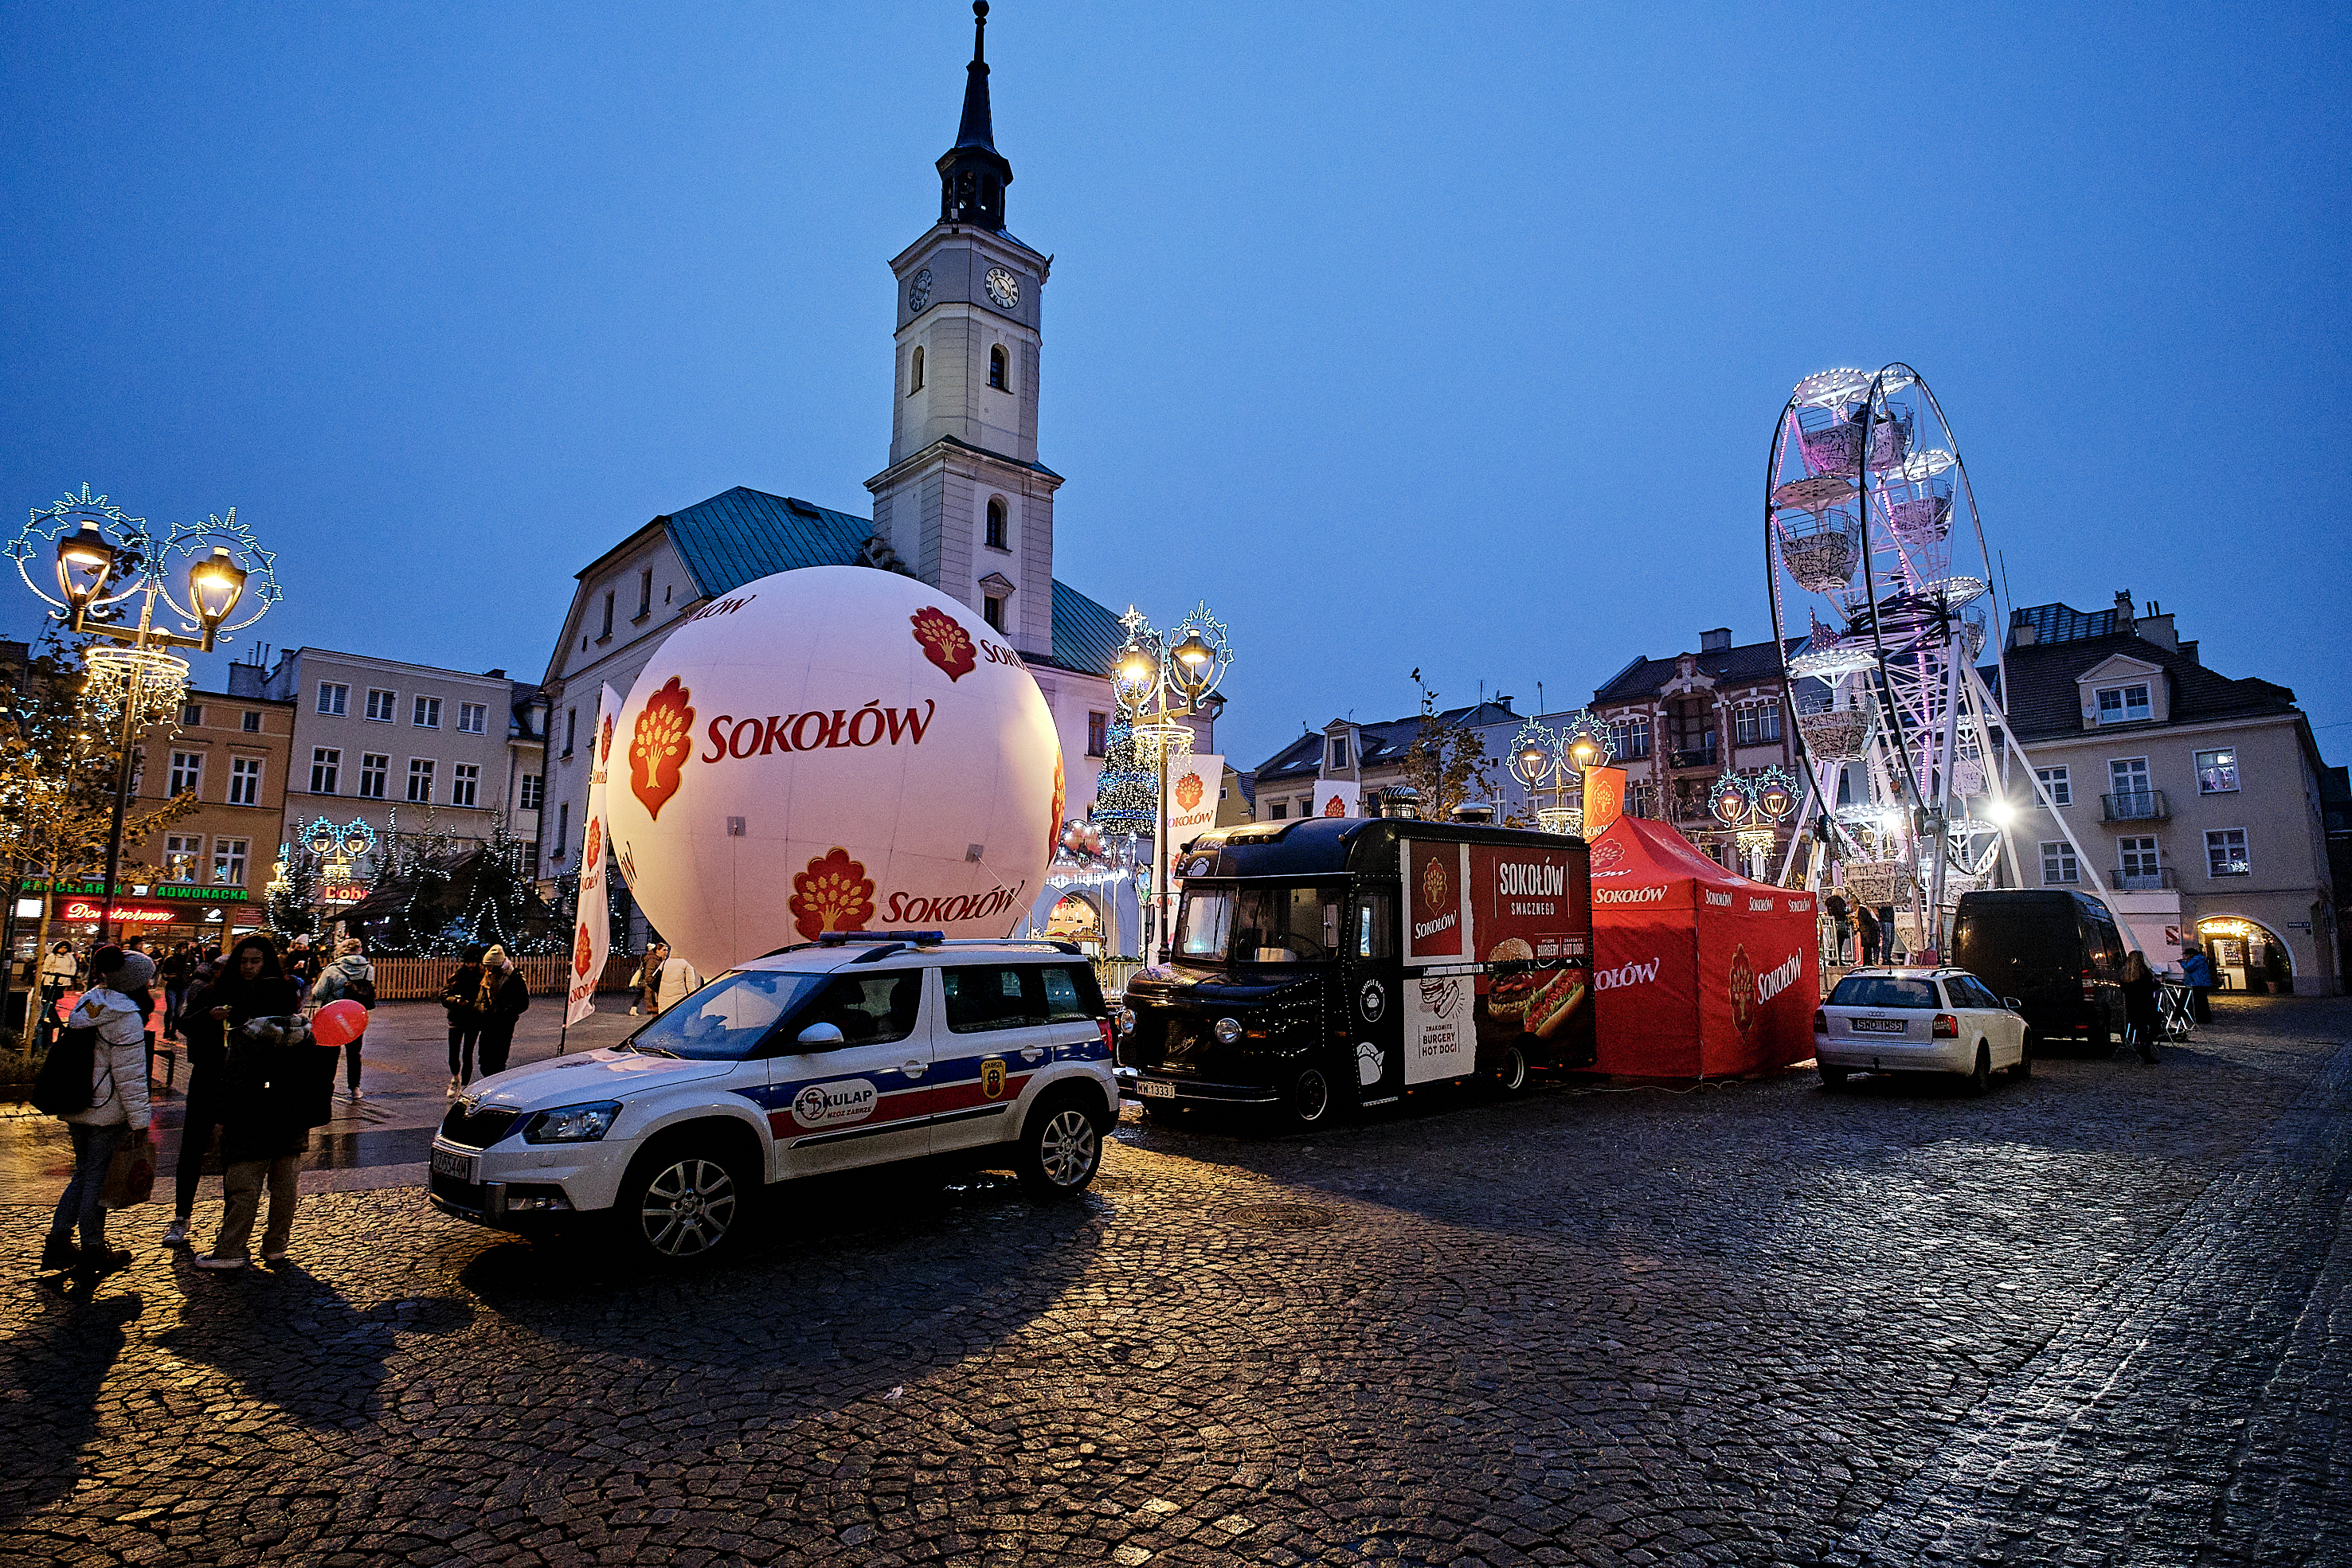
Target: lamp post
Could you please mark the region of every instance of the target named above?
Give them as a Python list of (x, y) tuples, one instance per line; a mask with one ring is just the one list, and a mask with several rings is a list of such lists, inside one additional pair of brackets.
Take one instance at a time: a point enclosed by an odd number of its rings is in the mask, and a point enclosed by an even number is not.
[(1160, 962), (1167, 958), (1173, 915), (1168, 786), (1171, 754), (1190, 754), (1192, 737), (1187, 719), (1198, 716), (1201, 703), (1219, 687), (1233, 658), (1226, 629), (1202, 601), (1168, 634), (1158, 632), (1132, 605), (1122, 620), (1129, 637), (1113, 664), (1114, 687), (1120, 706), (1133, 716), (1131, 733), (1138, 746), (1150, 753), (1156, 780), (1150, 902), (1153, 912), (1153, 941)]
[(1709, 791), (1708, 809), (1717, 821), (1734, 831), (1735, 849), (1746, 858), (1750, 880), (1763, 881), (1763, 859), (1777, 841), (1777, 824), (1793, 813), (1797, 805), (1797, 781), (1783, 769), (1771, 766), (1750, 779), (1727, 769)]
[[(147, 529), (145, 519), (128, 516), (86, 486), (48, 508), (33, 510), (26, 525), (5, 549), (27, 588), (50, 606), (49, 618), (73, 632), (108, 643), (86, 652), (84, 695), (100, 712), (119, 704), (119, 748), (101, 909), (101, 932), (113, 922), (136, 736), (141, 725), (175, 713), (185, 692), (190, 665), (169, 649), (213, 652), (218, 636), (255, 624), (281, 596), (271, 552), (263, 549), (231, 508), (226, 520), (214, 516), (202, 524), (176, 524), (160, 543)], [(32, 564), (46, 553), (53, 558), (53, 582), (46, 586)], [(171, 587), (174, 565), (185, 559), (184, 603)], [(177, 627), (159, 623), (158, 601)], [(232, 620), (242, 605), (251, 610), (243, 620)]]

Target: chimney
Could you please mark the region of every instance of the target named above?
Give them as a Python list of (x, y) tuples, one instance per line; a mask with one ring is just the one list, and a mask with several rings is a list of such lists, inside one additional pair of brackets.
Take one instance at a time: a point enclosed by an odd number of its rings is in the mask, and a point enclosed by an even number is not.
[(2157, 603), (2151, 602), (2148, 607), (2149, 613), (2136, 620), (2132, 624), (2136, 634), (2144, 640), (2170, 651), (2178, 651), (2179, 646), (2173, 614), (2159, 612)]
[(1729, 628), (1719, 628), (1702, 632), (1700, 653), (1727, 651), (1731, 645), (1731, 632)]
[(2115, 598), (2116, 621), (2118, 628), (2128, 628), (2136, 618), (2131, 594), (2126, 590), (2117, 590)]

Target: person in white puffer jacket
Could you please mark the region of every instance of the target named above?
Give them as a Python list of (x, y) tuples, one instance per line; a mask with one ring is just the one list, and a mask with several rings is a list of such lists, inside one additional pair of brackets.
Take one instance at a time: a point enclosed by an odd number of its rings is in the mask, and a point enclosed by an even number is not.
[[(43, 1269), (75, 1268), (104, 1274), (127, 1267), (132, 1255), (107, 1245), (102, 1191), (112, 1156), (126, 1141), (149, 1141), (151, 1115), (144, 998), (154, 978), (154, 961), (142, 954), (108, 946), (92, 955), (92, 982), (68, 1019), (66, 1028), (95, 1028), (98, 1037), (92, 1052), (92, 1087), (89, 1107), (66, 1115), (75, 1154), (75, 1172), (59, 1201), (41, 1260)], [(70, 1232), (78, 1223), (81, 1246), (77, 1255)]]

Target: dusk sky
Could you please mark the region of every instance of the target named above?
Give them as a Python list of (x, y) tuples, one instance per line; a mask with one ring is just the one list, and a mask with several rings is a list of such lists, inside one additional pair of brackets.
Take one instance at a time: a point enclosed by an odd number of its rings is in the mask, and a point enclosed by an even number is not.
[[(1832, 365), (1916, 364), (1949, 414), (2015, 603), (2161, 600), (2213, 668), (2294, 687), (2331, 762), (2352, 751), (2347, 444), (2352, 17), (2342, 6), (2020, 7), (1096, 5), (1002, 0), (988, 29), (998, 144), (1014, 167), (1007, 226), (1056, 262), (1045, 295), (1042, 459), (1058, 472), (1056, 575), (1108, 604), (1171, 619), (1205, 595), (1237, 643), (1223, 748), (1249, 768), (1312, 724), (1412, 712), (1415, 665), (1453, 702), (1496, 689), (1566, 706), (1638, 655), (1695, 649), (1704, 628), (1769, 636), (1759, 507), (1771, 423), (1798, 377)], [(7, 23), (3, 496), (18, 519), (85, 482), (159, 525), (234, 507), (280, 554), (287, 602), (247, 635), (537, 678), (545, 670), (577, 569), (654, 517), (741, 484), (866, 516), (889, 433), (893, 283), (886, 263), (932, 221), (971, 40), (965, 0), (837, 6), (12, 6)], [(35, 602), (11, 587), (0, 629), (33, 631)]]

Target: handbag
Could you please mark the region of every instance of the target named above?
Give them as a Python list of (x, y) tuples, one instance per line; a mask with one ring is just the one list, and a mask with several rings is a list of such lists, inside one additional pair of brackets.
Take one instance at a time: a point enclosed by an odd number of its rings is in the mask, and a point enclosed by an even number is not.
[(101, 1203), (108, 1208), (121, 1208), (148, 1201), (152, 1194), (156, 1171), (155, 1148), (152, 1141), (142, 1138), (117, 1148), (111, 1158), (101, 1191)]
[(30, 1101), (37, 1110), (53, 1116), (67, 1116), (89, 1109), (93, 1099), (93, 1081), (98, 1030), (94, 1027), (67, 1028), (52, 1044), (36, 1079)]

